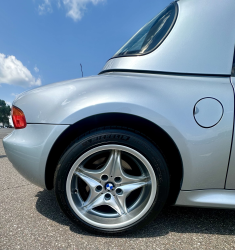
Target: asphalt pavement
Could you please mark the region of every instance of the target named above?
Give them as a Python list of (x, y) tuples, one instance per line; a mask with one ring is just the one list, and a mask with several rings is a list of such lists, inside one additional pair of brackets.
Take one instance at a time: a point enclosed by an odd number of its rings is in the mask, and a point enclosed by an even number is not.
[(99, 235), (92, 235), (77, 227), (64, 216), (57, 204), (55, 196), (53, 191), (48, 191), (31, 184), (19, 175), (7, 158), (2, 143), (2, 138), (12, 131), (12, 129), (0, 129), (0, 249), (5, 250), (22, 249), (26, 250), (49, 249), (77, 250), (90, 249), (101, 250), (165, 249), (163, 250), (183, 249), (188, 250), (193, 249), (208, 250), (235, 249), (235, 210), (227, 210), (205, 209), (178, 207), (169, 207), (162, 212), (155, 221), (143, 229), (126, 236), (112, 237), (106, 237)]

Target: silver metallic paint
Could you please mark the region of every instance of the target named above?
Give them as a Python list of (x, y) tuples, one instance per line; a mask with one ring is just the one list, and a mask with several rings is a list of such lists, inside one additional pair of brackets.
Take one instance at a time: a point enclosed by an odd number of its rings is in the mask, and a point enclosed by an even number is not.
[(178, 1), (179, 9), (179, 14), (174, 27), (162, 44), (153, 52), (147, 55), (136, 57), (135, 56), (115, 58), (108, 61), (102, 70), (119, 69), (146, 70), (183, 73), (208, 74), (221, 74), (230, 75), (234, 49), (235, 33), (234, 27), (235, 25), (235, 17), (234, 13), (235, 7), (235, 0), (182, 0)]
[[(226, 189), (234, 189), (235, 191), (235, 141), (233, 136), (233, 141), (232, 145), (230, 161), (227, 175), (226, 184)], [(235, 77), (231, 77), (231, 82), (233, 86), (234, 90), (235, 88), (234, 86), (235, 82)]]
[(235, 209), (235, 190), (214, 189), (210, 189), (212, 190), (203, 190), (185, 191), (181, 191), (178, 197), (177, 201), (175, 205), (182, 206), (202, 207), (209, 208), (224, 208)]
[[(156, 75), (132, 73), (112, 73), (93, 77), (80, 79), (49, 85), (27, 92), (17, 98), (13, 104), (23, 110), (26, 116), (26, 122), (33, 123), (73, 124), (80, 120), (92, 115), (113, 112), (126, 113), (142, 117), (156, 124), (166, 131), (177, 145), (183, 160), (184, 176), (182, 187), (183, 190), (214, 188), (224, 188), (233, 128), (233, 119), (234, 97), (232, 88), (229, 77), (202, 77), (182, 76)], [(224, 110), (224, 114), (220, 122), (215, 126), (209, 129), (202, 128), (194, 121), (193, 110), (194, 106), (198, 101), (205, 97), (210, 97), (218, 99), (223, 104)], [(46, 166), (42, 166), (42, 172)]]
[(28, 180), (33, 183), (43, 188), (46, 188), (45, 183), (45, 172), (46, 162), (51, 148), (55, 141), (59, 136), (69, 125), (43, 125), (29, 124), (23, 129), (15, 130), (10, 134), (3, 139), (3, 144), (8, 158), (18, 172)]

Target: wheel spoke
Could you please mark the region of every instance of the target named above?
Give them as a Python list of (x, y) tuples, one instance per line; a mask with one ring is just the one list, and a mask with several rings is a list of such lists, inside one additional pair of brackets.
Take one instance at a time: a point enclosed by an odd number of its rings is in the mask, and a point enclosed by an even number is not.
[(114, 195), (111, 195), (111, 199), (105, 203), (107, 203), (107, 205), (108, 205), (114, 209), (120, 216), (124, 213), (121, 209), (119, 204), (118, 204), (116, 200), (113, 196)]
[(133, 191), (148, 184), (148, 183), (146, 180), (145, 182), (141, 182), (129, 184), (121, 186), (116, 190), (117, 196), (116, 196), (121, 206), (125, 213), (129, 212), (127, 210), (126, 203), (126, 199), (132, 191)]
[(122, 184), (126, 184), (125, 185), (129, 184), (133, 184), (137, 183), (135, 184), (142, 183), (149, 183), (147, 182), (151, 179), (150, 178), (143, 175), (139, 176), (134, 176), (128, 175), (124, 173), (123, 178)]
[(99, 196), (99, 192), (96, 191), (96, 187), (101, 186), (99, 182), (84, 174), (80, 172), (76, 171), (74, 174), (77, 176), (78, 176), (89, 186), (90, 190), (90, 191), (89, 195), (87, 199), (84, 203), (83, 206), (85, 206), (91, 202), (98, 196)]
[(73, 173), (75, 174), (75, 175), (79, 177), (85, 182), (87, 183), (87, 186), (88, 184), (90, 188), (94, 188), (98, 186), (99, 184), (100, 186), (100, 183), (94, 179), (89, 176), (85, 175), (85, 174), (78, 171), (77, 171)]
[(113, 167), (113, 164), (115, 156), (115, 152), (116, 151), (112, 150), (107, 161), (103, 167), (102, 168), (97, 170), (93, 170), (87, 169), (82, 166), (77, 169), (80, 173), (81, 172), (90, 177), (97, 180), (100, 180), (101, 176), (104, 174), (110, 175), (111, 172)]
[(114, 197), (110, 193), (110, 199), (108, 200), (105, 198), (105, 194), (101, 194), (103, 195), (100, 195), (94, 200), (88, 204), (84, 206), (85, 210), (88, 211), (89, 211), (94, 208), (103, 205), (105, 205), (109, 206), (115, 210), (119, 215), (120, 216), (124, 213), (121, 209), (120, 206)]
[(143, 182), (147, 181), (147, 180), (146, 176), (143, 175), (139, 176), (135, 176), (129, 175), (124, 172), (122, 168), (121, 159), (121, 151), (117, 150), (115, 150), (113, 158), (114, 158), (113, 163), (112, 172), (111, 170), (111, 175), (117, 177), (121, 177), (121, 183), (123, 184), (134, 183)]
[(111, 171), (111, 175), (114, 176), (123, 176), (123, 173), (121, 163), (121, 151), (115, 150), (114, 149), (113, 156), (114, 160), (113, 161), (113, 165)]
[(104, 205), (104, 194), (102, 194), (98, 196), (97, 195), (96, 199), (95, 199), (91, 202), (84, 204), (84, 206), (82, 207), (86, 208), (84, 209), (88, 211), (94, 208), (99, 206)]

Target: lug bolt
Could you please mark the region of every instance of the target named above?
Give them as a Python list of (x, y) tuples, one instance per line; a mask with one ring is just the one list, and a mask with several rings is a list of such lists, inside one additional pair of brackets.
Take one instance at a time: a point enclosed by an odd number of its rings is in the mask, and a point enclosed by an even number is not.
[(111, 199), (111, 195), (108, 193), (106, 193), (105, 196), (105, 200), (110, 200)]
[(121, 188), (117, 188), (116, 191), (117, 196), (118, 195), (122, 195), (123, 194), (123, 190)]
[(106, 181), (108, 180), (108, 176), (106, 175), (102, 175), (101, 178), (101, 180)]
[(102, 190), (102, 186), (100, 185), (98, 185), (95, 189), (96, 192), (101, 192)]
[(116, 183), (120, 183), (122, 180), (122, 178), (120, 177), (115, 177), (114, 180)]

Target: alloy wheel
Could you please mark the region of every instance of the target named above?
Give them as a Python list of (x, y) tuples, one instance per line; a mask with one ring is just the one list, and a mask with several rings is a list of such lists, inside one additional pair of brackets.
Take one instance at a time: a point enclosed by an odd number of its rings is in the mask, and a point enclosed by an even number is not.
[(105, 145), (96, 147), (86, 152), (78, 158), (71, 168), (66, 181), (66, 194), (69, 203), (76, 215), (89, 224), (101, 228), (119, 228), (130, 225), (139, 220), (150, 209), (157, 191), (157, 183), (154, 171), (146, 158), (141, 154), (132, 148), (121, 145)]

